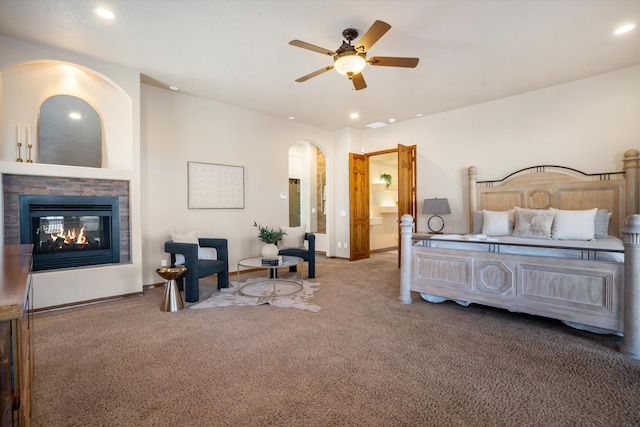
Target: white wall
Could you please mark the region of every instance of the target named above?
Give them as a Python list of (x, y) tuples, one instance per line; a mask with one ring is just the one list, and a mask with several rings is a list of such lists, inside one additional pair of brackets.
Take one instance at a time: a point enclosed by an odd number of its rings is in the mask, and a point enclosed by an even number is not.
[[(478, 180), (501, 178), (514, 171), (534, 165), (553, 164), (572, 167), (587, 173), (609, 172), (622, 170), (623, 153), (630, 148), (640, 149), (640, 65), (617, 71), (507, 98), (420, 118), (365, 132), (365, 145), (367, 153), (393, 147), (398, 144), (417, 146), (418, 183), (417, 187), (418, 213), (425, 198), (448, 197), (452, 214), (443, 216), (445, 223), (445, 232), (467, 232), (469, 227), (468, 209), (467, 170), (470, 165), (478, 166)], [(426, 231), (427, 216), (418, 214), (418, 231)]]
[[(227, 238), (229, 242), (230, 269), (234, 271), (239, 259), (259, 255), (260, 244), (253, 221), (274, 227), (288, 224), (288, 200), (280, 199), (280, 193), (288, 191), (289, 148), (300, 140), (312, 141), (326, 151), (328, 165), (333, 164), (332, 153), (334, 133), (299, 124), (289, 120), (237, 108), (215, 102), (142, 84), (142, 201), (144, 222), (143, 227), (143, 272), (145, 284), (160, 282), (155, 272), (161, 261), (170, 259), (163, 249), (164, 241), (170, 239), (170, 232), (195, 231), (198, 236)], [(245, 209), (188, 209), (187, 178), (187, 161), (244, 166)]]
[[(360, 153), (363, 146), (363, 132), (352, 129), (343, 129), (337, 132), (334, 148), (335, 163), (333, 168), (327, 167), (328, 172), (327, 209), (335, 215), (334, 219), (327, 224), (327, 244), (332, 250), (326, 254), (344, 258), (350, 258), (350, 248), (343, 245), (349, 242), (350, 235), (349, 174), (349, 153)], [(341, 243), (341, 247), (337, 248), (339, 242)], [(329, 229), (330, 223), (333, 228)]]

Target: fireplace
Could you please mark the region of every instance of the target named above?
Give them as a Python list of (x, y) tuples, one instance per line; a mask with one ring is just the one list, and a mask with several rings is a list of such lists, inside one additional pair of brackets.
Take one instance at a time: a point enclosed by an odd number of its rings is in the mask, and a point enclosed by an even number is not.
[(71, 196), (21, 195), (19, 199), (20, 203), (20, 242), (34, 244), (33, 255), (33, 271), (37, 271), (115, 263), (120, 262), (119, 243), (119, 199), (115, 197)]

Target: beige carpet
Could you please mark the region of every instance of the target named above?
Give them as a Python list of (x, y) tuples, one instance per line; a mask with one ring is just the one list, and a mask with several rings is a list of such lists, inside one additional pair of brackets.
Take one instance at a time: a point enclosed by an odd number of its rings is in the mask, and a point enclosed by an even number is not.
[[(369, 260), (353, 262), (331, 259), (317, 263), (317, 281), (322, 284), (313, 301), (323, 309), (317, 313), (266, 306), (232, 307), (164, 313), (159, 311), (162, 288), (153, 289), (141, 297), (34, 315), (35, 379), (33, 390), (33, 426), (535, 426), (640, 426), (640, 362), (630, 360), (617, 351), (618, 337), (575, 330), (555, 321), (476, 306), (461, 307), (454, 303), (429, 304), (414, 294), (414, 304), (399, 304), (399, 274), (396, 255), (376, 254)], [(213, 282), (202, 281), (203, 299), (213, 292)]]

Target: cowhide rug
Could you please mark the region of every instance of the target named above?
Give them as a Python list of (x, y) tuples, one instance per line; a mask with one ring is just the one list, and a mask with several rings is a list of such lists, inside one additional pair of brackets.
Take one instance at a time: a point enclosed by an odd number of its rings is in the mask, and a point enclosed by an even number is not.
[[(233, 306), (253, 306), (267, 304), (278, 307), (287, 308), (293, 308), (313, 312), (318, 312), (322, 309), (317, 305), (311, 302), (314, 298), (314, 292), (318, 290), (320, 283), (314, 283), (304, 280), (302, 290), (292, 295), (274, 297), (270, 296), (273, 291), (273, 283), (268, 281), (264, 278), (253, 278), (241, 283), (241, 286), (251, 284), (251, 286), (245, 289), (245, 292), (263, 296), (257, 297), (246, 296), (238, 293), (238, 282), (232, 281), (229, 288), (219, 290), (215, 292), (205, 301), (192, 305), (190, 309), (198, 309)], [(286, 291), (293, 288), (288, 282), (277, 282), (278, 289)]]

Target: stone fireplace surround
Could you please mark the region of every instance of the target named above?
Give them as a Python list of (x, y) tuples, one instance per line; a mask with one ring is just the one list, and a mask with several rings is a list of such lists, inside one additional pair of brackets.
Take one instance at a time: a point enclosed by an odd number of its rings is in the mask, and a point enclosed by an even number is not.
[(4, 244), (20, 244), (19, 195), (56, 195), (79, 196), (101, 196), (118, 197), (120, 218), (120, 263), (131, 263), (130, 217), (129, 200), (129, 181), (87, 178), (74, 178), (26, 175), (4, 174), (2, 178), (4, 203)]

